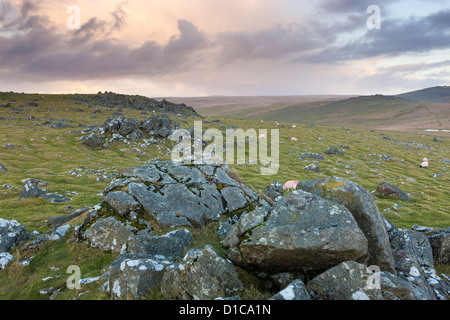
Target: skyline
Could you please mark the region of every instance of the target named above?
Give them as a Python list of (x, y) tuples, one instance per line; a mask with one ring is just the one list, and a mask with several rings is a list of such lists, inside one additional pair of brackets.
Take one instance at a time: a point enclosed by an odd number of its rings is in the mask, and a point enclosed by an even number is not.
[[(106, 91), (155, 97), (187, 97), (221, 95), (249, 96), (254, 95), (312, 95), (397, 94), (450, 83), (450, 1), (397, 0), (386, 3), (379, 1), (321, 0), (316, 2), (288, 0), (275, 1), (263, 0), (231, 1), (217, 0), (190, 0), (146, 1), (140, 0), (93, 2), (88, 0), (74, 1), (14, 1), (0, 1), (0, 91), (52, 93), (94, 93)], [(379, 28), (372, 29), (367, 26), (370, 21), (379, 23)], [(379, 16), (367, 9), (374, 6), (380, 9)]]

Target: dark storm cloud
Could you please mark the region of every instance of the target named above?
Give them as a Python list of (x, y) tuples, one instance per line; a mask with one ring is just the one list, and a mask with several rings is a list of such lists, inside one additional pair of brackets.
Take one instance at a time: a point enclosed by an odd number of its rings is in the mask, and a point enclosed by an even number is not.
[(290, 54), (308, 52), (323, 45), (325, 39), (316, 37), (314, 30), (307, 25), (300, 25), (296, 23), (292, 23), (287, 26), (278, 25), (270, 29), (261, 30), (249, 32), (231, 32), (221, 33), (216, 36), (217, 43), (220, 48), (220, 54), (219, 58), (220, 62), (224, 64), (243, 60), (266, 59), (279, 59), (289, 57)]
[(300, 58), (300, 60), (311, 62), (331, 63), (336, 62), (357, 59), (362, 59), (381, 56), (388, 57), (398, 56), (403, 54), (420, 53), (428, 52), (433, 50), (450, 48), (450, 41), (448, 41), (450, 34), (450, 8), (425, 17), (416, 18), (412, 17), (407, 20), (387, 19), (382, 19), (382, 28), (379, 30), (365, 30), (363, 35), (342, 45), (332, 45), (324, 47), (320, 52), (304, 57)]
[(135, 49), (126, 46), (121, 43), (111, 39), (95, 40), (83, 45), (81, 51), (69, 46), (64, 50), (46, 55), (37, 56), (32, 63), (26, 65), (24, 71), (29, 74), (53, 78), (87, 79), (118, 78), (131, 75), (136, 76), (156, 76), (173, 72), (180, 72), (189, 67), (191, 53), (199, 49), (204, 42), (203, 34), (194, 26), (190, 22), (181, 20), (179, 24), (180, 35), (172, 37), (167, 45), (163, 46), (153, 41), (149, 41)]

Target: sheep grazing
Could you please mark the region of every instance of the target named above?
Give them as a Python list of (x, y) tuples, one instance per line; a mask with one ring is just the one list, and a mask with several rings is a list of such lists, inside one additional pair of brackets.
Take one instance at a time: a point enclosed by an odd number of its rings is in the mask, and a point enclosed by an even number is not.
[(299, 181), (288, 181), (283, 185), (283, 189), (286, 190), (292, 190), (292, 191), (296, 189), (298, 182)]
[(297, 143), (298, 139), (294, 137), (293, 137), (291, 137), (291, 141), (296, 141)]
[(421, 168), (426, 167), (428, 167), (428, 159), (426, 158), (424, 158), (422, 163), (420, 165)]

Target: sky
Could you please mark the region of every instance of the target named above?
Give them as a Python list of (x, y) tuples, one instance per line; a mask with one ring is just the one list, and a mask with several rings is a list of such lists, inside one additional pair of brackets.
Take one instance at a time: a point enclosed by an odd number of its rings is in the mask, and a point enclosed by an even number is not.
[(396, 94), (450, 83), (450, 0), (353, 0), (133, 0), (94, 1), (90, 0), (7, 0), (0, 0), (0, 91), (52, 93), (93, 93), (108, 91), (126, 94), (137, 94), (149, 97), (183, 97), (221, 95), (241, 96), (264, 95), (301, 95), (340, 94), (345, 95)]

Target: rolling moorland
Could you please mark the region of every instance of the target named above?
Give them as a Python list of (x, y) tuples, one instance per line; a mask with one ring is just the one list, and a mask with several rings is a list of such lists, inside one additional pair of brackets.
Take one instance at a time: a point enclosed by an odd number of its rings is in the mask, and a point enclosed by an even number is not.
[[(105, 146), (91, 147), (84, 145), (82, 139), (89, 134), (89, 126), (101, 126), (109, 116), (133, 117), (143, 121), (155, 113), (164, 113), (183, 128), (192, 129), (194, 120), (203, 120), (203, 129), (216, 128), (224, 132), (226, 128), (280, 129), (280, 166), (276, 175), (261, 176), (258, 164), (228, 165), (244, 182), (259, 192), (276, 180), (282, 183), (288, 180), (312, 180), (335, 175), (356, 182), (371, 192), (375, 191), (380, 181), (385, 180), (398, 187), (411, 197), (406, 201), (374, 194), (376, 203), (383, 215), (399, 228), (409, 229), (415, 225), (433, 228), (444, 228), (450, 226), (450, 133), (423, 131), (427, 129), (450, 129), (449, 101), (443, 98), (423, 100), (428, 94), (415, 95), (415, 100), (407, 100), (405, 96), (338, 97), (334, 96), (305, 98), (301, 101), (265, 99), (260, 109), (249, 98), (241, 108), (237, 97), (221, 105), (219, 96), (198, 107), (188, 98), (166, 98), (176, 103), (185, 103), (183, 112), (165, 100), (165, 106), (138, 96), (127, 96), (103, 93), (95, 95), (53, 95), (0, 92), (0, 129), (2, 141), (0, 149), (0, 218), (16, 220), (27, 227), (28, 232), (36, 231), (42, 235), (53, 228), (46, 223), (48, 219), (65, 215), (77, 209), (96, 206), (103, 201), (102, 191), (127, 168), (139, 166), (154, 159), (169, 160), (174, 143), (168, 140), (152, 140), (146, 135), (134, 141), (111, 141)], [(110, 299), (109, 293), (100, 290), (105, 281), (96, 281), (83, 285), (80, 291), (65, 288), (68, 265), (79, 265), (82, 271), (82, 278), (98, 277), (119, 255), (113, 252), (104, 252), (74, 240), (69, 232), (61, 241), (47, 242), (37, 250), (21, 251), (19, 246), (11, 251), (14, 259), (4, 270), (0, 270), (0, 299)], [(47, 181), (46, 191), (61, 196), (54, 198), (62, 201), (50, 201), (43, 198), (18, 198), (23, 186), (22, 180), (30, 178)], [(201, 247), (212, 241), (217, 252), (225, 258), (225, 253), (216, 234), (217, 221), (202, 229), (191, 229), (193, 237), (189, 248)], [(273, 294), (250, 280), (240, 295), (242, 299), (267, 299)], [(323, 160), (302, 158), (301, 155), (308, 152), (325, 155)], [(81, 225), (86, 217), (86, 212), (67, 223), (73, 226)], [(449, 264), (435, 265), (436, 272), (450, 274)], [(329, 146), (346, 151), (342, 154), (324, 154)], [(422, 169), (418, 166), (424, 157), (429, 158), (430, 168)], [(145, 297), (149, 299), (165, 299), (156, 291)], [(320, 168), (320, 172), (304, 169), (314, 163)], [(188, 104), (204, 117), (199, 117)], [(29, 264), (20, 263), (29, 259)]]
[[(346, 126), (358, 128), (365, 128), (422, 134), (428, 129), (439, 130), (450, 128), (450, 87), (442, 86), (391, 96), (378, 95), (366, 96), (334, 96), (328, 95), (319, 96), (247, 97), (227, 97), (167, 98), (168, 100), (176, 102), (183, 102), (192, 106), (202, 114), (212, 116), (232, 116), (258, 120), (273, 121), (304, 124), (316, 124), (328, 126)], [(449, 134), (438, 132), (432, 134), (444, 136)]]

